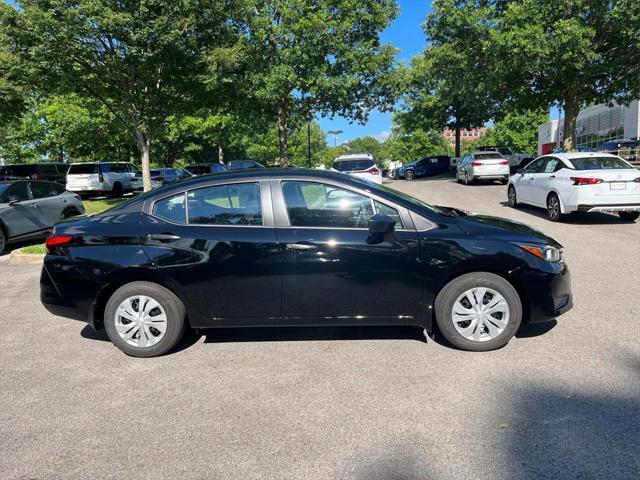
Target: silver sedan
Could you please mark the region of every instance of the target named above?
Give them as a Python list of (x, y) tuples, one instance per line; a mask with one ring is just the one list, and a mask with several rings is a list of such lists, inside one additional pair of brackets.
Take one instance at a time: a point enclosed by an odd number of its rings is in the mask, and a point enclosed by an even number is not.
[(64, 186), (52, 182), (42, 181), (12, 181), (10, 182), (0, 182), (0, 253), (4, 250), (7, 244), (44, 236), (48, 234), (53, 226), (61, 220), (77, 215), (84, 214), (85, 209), (79, 196), (65, 190)]

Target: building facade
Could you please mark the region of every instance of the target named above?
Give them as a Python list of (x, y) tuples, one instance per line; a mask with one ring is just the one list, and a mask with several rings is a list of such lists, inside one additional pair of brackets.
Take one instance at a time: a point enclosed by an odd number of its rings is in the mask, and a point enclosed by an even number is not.
[[(460, 130), (460, 136), (461, 142), (470, 141), (477, 141), (480, 137), (486, 133), (487, 128), (482, 128), (466, 130)], [(442, 131), (442, 135), (447, 141), (452, 148), (455, 148), (455, 130), (446, 129)]]
[[(609, 140), (628, 139), (640, 139), (640, 117), (639, 113), (640, 101), (636, 99), (627, 106), (616, 104), (610, 105), (602, 104), (583, 110), (578, 116), (576, 125), (577, 145), (596, 149)], [(538, 155), (542, 155), (550, 152), (561, 145), (564, 137), (563, 132), (563, 119), (558, 120), (552, 120), (540, 126), (538, 130)]]

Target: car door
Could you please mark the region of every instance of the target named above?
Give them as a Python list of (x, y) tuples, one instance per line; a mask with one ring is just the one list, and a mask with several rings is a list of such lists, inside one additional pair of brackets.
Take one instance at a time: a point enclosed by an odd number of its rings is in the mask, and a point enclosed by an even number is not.
[(144, 219), (146, 235), (144, 250), (160, 271), (181, 288), (187, 300), (199, 310), (207, 320), (206, 326), (226, 324), (236, 319), (256, 319), (257, 324), (279, 317), (281, 300), (281, 278), (279, 270), (281, 252), (278, 246), (273, 220), (268, 180), (244, 181), (216, 184), (173, 194), (154, 202), (149, 211), (150, 215)]
[(562, 161), (556, 157), (546, 157), (540, 168), (540, 172), (535, 174), (532, 182), (531, 183), (531, 202), (540, 206), (545, 206), (548, 194), (553, 190), (555, 184), (557, 184), (555, 172), (565, 167)]
[[(282, 316), (301, 320), (321, 317), (323, 322), (343, 324), (389, 322), (388, 317), (393, 317), (395, 322), (411, 316), (419, 302), (422, 282), (417, 271), (418, 246), (416, 233), (406, 211), (335, 182), (286, 179), (273, 181), (274, 203), (278, 240), (286, 252), (282, 267)], [(371, 243), (367, 222), (376, 211), (396, 218), (396, 233), (381, 243)]]
[(522, 172), (519, 176), (516, 188), (517, 192), (518, 200), (526, 203), (535, 204), (534, 183), (537, 177), (541, 172), (542, 166), (545, 161), (546, 157), (542, 157), (535, 160), (528, 165)]
[(41, 230), (43, 228), (37, 205), (32, 199), (30, 190), (26, 181), (16, 182), (9, 186), (3, 195), (2, 202), (8, 204), (7, 208), (2, 212), (2, 219), (9, 232), (9, 237), (17, 237)]
[(29, 184), (32, 195), (33, 201), (37, 205), (38, 217), (42, 228), (50, 228), (63, 218), (63, 211), (67, 205), (67, 199), (59, 195), (55, 188), (55, 184), (47, 182), (30, 181)]

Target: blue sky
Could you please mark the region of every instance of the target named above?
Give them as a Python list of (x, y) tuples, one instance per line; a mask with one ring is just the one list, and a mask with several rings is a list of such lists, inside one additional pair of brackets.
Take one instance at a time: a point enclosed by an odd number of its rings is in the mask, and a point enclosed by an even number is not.
[[(391, 44), (401, 50), (397, 59), (409, 61), (411, 57), (420, 52), (425, 46), (425, 36), (421, 26), (431, 9), (431, 1), (425, 0), (398, 0), (401, 9), (399, 17), (382, 33), (382, 40)], [(337, 116), (333, 120), (326, 118), (320, 118), (319, 122), (325, 131), (334, 130), (344, 130), (343, 134), (339, 137), (338, 142), (368, 135), (381, 139), (391, 129), (391, 113), (382, 113), (375, 111), (370, 114), (367, 125), (361, 125), (357, 123), (350, 124), (348, 120)], [(330, 145), (333, 141), (333, 137), (328, 138)]]

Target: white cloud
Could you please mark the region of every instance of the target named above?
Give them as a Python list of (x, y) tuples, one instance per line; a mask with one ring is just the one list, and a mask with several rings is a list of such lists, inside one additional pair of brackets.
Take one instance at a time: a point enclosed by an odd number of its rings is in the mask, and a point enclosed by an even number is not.
[(391, 134), (391, 130), (385, 130), (378, 134), (373, 136), (378, 142), (382, 143), (387, 140), (390, 136)]

